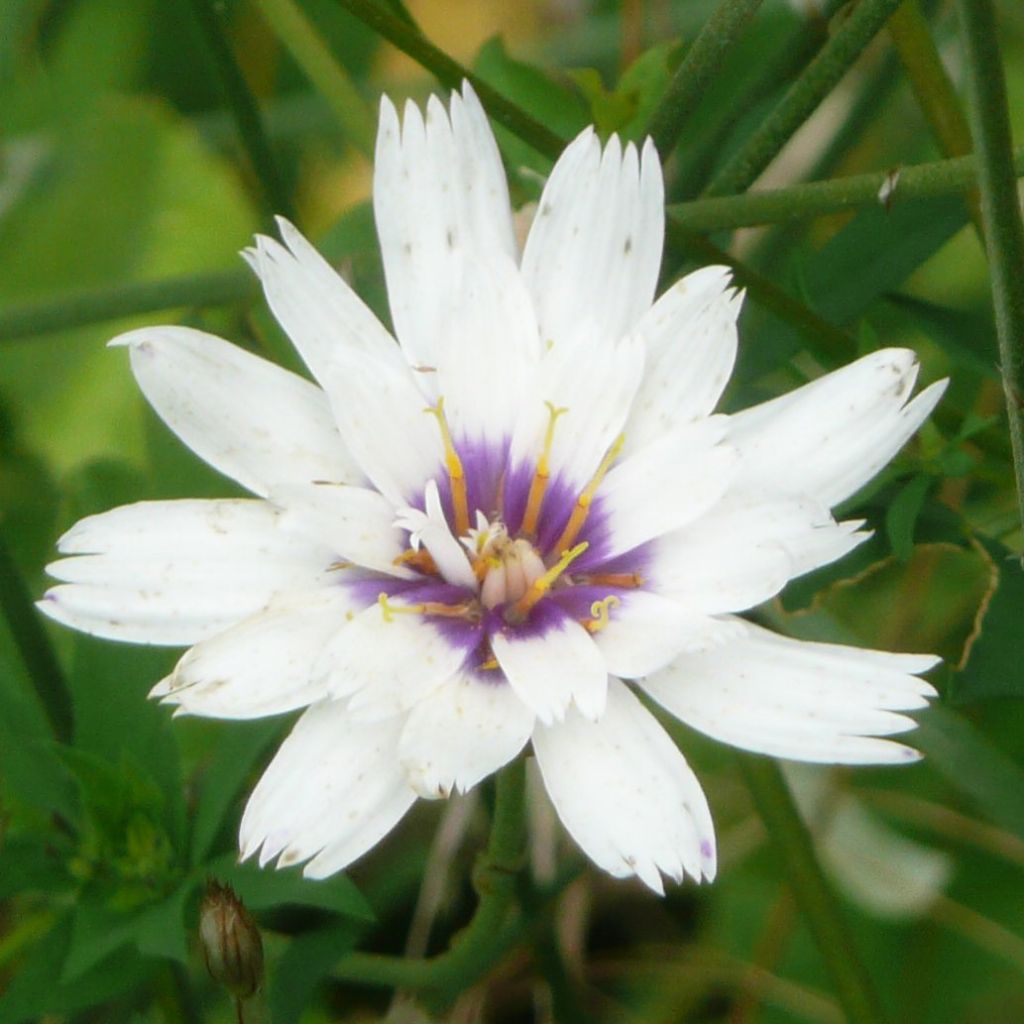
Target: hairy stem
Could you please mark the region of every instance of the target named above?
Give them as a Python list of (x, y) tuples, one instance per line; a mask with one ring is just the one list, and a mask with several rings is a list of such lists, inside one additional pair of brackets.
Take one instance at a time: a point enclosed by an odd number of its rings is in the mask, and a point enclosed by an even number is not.
[(826, 96), (836, 85), (884, 24), (902, 0), (860, 0), (844, 24), (819, 52), (761, 125), (711, 182), (704, 193), (709, 196), (739, 193), (749, 188)]
[(691, 45), (649, 121), (647, 132), (653, 140), (663, 160), (669, 156), (681, 137), (687, 119), (693, 112), (722, 63), (726, 55), (763, 0), (719, 0), (717, 6)]
[(991, 0), (957, 0), (967, 65), (967, 75), (972, 117), (972, 133), (978, 159), (982, 215), (991, 274), (1001, 372), (1006, 401), (1020, 519), (1024, 525), (1024, 425), (1020, 409), (1024, 392), (1024, 233), (1018, 196), (1005, 82), (994, 7)]

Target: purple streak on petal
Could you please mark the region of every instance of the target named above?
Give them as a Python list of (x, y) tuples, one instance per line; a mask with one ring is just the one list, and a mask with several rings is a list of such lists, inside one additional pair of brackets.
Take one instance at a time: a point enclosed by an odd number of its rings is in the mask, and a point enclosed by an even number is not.
[[(498, 490), (507, 459), (508, 442), (495, 443), (466, 439), (456, 442), (456, 447), (463, 469), (467, 493), (467, 500), (470, 516), (470, 525), (475, 527), (475, 514), (478, 509), (489, 519), (495, 518)], [(454, 533), (455, 521), (450, 480), (443, 467), (435, 478), (447, 522)], [(414, 508), (424, 509), (423, 493), (419, 493), (410, 504)]]
[(506, 526), (510, 535), (515, 536), (521, 527), (529, 493), (535, 470), (534, 464), (522, 463), (516, 466), (508, 468), (504, 481), (502, 495), (502, 519)]
[(571, 617), (548, 597), (541, 600), (534, 606), (525, 622), (515, 624), (507, 623), (502, 614), (503, 606), (490, 610), (485, 618), (484, 623), (488, 637), (500, 632), (511, 639), (541, 637), (552, 631), (563, 629), (567, 619)]
[(705, 839), (701, 841), (700, 850), (702, 857), (705, 861), (709, 860), (713, 857), (714, 851), (712, 843), (709, 840)]

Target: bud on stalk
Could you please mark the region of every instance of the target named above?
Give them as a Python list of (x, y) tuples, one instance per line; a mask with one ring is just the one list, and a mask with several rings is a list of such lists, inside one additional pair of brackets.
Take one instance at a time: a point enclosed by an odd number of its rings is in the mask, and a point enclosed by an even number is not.
[(237, 1000), (246, 1000), (258, 991), (263, 981), (264, 960), (262, 943), (259, 931), (253, 919), (235, 893), (230, 887), (210, 880), (200, 907), (199, 933), (206, 964), (212, 978), (227, 988)]

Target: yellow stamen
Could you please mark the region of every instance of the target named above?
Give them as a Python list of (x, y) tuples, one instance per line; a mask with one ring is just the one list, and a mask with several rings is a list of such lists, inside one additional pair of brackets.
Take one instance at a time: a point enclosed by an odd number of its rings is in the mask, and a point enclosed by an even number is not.
[(554, 546), (555, 550), (563, 550), (574, 542), (586, 520), (595, 494), (608, 470), (620, 453), (625, 439), (625, 435), (619, 435), (602, 460), (596, 472), (579, 496), (566, 525)]
[(582, 585), (609, 586), (619, 587), (627, 589), (633, 589), (641, 587), (644, 583), (643, 575), (635, 573), (609, 573), (581, 574), (573, 578), (573, 582)]
[(521, 530), (527, 536), (533, 536), (536, 530), (537, 523), (550, 475), (550, 467), (549, 462), (556, 422), (559, 416), (567, 412), (567, 408), (557, 408), (550, 402), (545, 402), (550, 414), (542, 452), (531, 484)]
[(499, 668), (499, 664), (496, 658), (490, 657), (478, 666), (479, 669), (485, 671), (494, 670)]
[(467, 534), (470, 522), (466, 484), (462, 463), (453, 443), (443, 406), (443, 397), (439, 397), (437, 404), (423, 410), (436, 418), (440, 429), (445, 455), (445, 463), (451, 486), (452, 498), (455, 521), (455, 532), (457, 536), (463, 536)]
[(403, 552), (394, 559), (392, 565), (406, 565), (425, 573), (434, 575), (438, 574), (435, 562), (429, 552), (424, 548), (414, 550), (410, 548)]
[(395, 614), (415, 614), (430, 615), (451, 618), (464, 618), (469, 619), (478, 618), (480, 614), (479, 608), (475, 601), (469, 601), (454, 605), (449, 605), (439, 602), (423, 602), (415, 604), (397, 605), (391, 603), (386, 592), (381, 592), (378, 596), (378, 602), (382, 610), (384, 622), (393, 622)]
[(531, 610), (547, 593), (570, 564), (587, 550), (589, 545), (586, 541), (569, 550), (564, 550), (558, 562), (530, 584), (524, 595), (505, 612), (505, 619), (513, 624), (523, 622)]
[(333, 562), (327, 567), (328, 571), (334, 571), (348, 569), (354, 567), (354, 563), (346, 560), (338, 560)]
[(614, 595), (610, 595), (602, 600), (593, 602), (590, 611), (592, 618), (582, 623), (590, 633), (597, 633), (606, 627), (610, 620), (610, 609), (620, 604), (620, 599)]

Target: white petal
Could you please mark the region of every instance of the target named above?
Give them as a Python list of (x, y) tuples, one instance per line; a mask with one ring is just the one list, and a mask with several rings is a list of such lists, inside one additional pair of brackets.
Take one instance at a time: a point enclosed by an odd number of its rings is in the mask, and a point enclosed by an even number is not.
[(825, 508), (812, 500), (769, 498), (762, 495), (735, 493), (725, 498), (700, 519), (675, 532), (659, 538), (650, 574), (652, 587), (669, 594), (689, 607), (710, 614), (745, 610), (777, 594), (790, 579), (842, 557), (865, 539), (866, 534), (856, 532), (859, 522), (836, 524)]
[(62, 553), (74, 555), (49, 565), (50, 574), (68, 583), (48, 590), (39, 608), (58, 621), (94, 635), (140, 643), (186, 645), (205, 639), (266, 607), (274, 597), (292, 590), (307, 590), (327, 581), (331, 550), (287, 529), (282, 513), (265, 502), (253, 500), (140, 502), (81, 520), (58, 543)]
[(443, 471), (443, 447), (437, 420), (428, 410), (428, 402), (415, 379), (415, 372), (405, 365), (396, 346), (393, 352), (381, 357), (358, 357), (349, 352), (340, 352), (325, 373), (325, 387), (330, 395), (335, 418), (346, 447), (374, 485), (395, 507), (413, 503), (420, 497), (425, 482)]
[(410, 712), (399, 743), (399, 755), (413, 789), (421, 796), (428, 798), (447, 797), (454, 791), (465, 792), (516, 756), (528, 740), (534, 723), (534, 715), (498, 673), (488, 673), (496, 677), (493, 682), (478, 676), (459, 675), (451, 679), (417, 704)]
[(913, 352), (903, 349), (886, 349), (869, 355), (785, 395), (732, 416), (730, 438), (743, 455), (743, 478), (749, 486), (761, 486), (778, 492), (810, 495), (831, 507), (849, 497), (890, 461), (932, 411), (945, 389), (946, 381), (936, 382), (908, 402), (919, 369)]
[(638, 590), (621, 596), (620, 603), (610, 609), (608, 624), (594, 634), (594, 640), (605, 659), (607, 673), (630, 679), (646, 675), (664, 666), (682, 651), (700, 650), (726, 642), (737, 633), (733, 622), (717, 619), (688, 610), (677, 602), (648, 591)]
[(231, 719), (249, 719), (282, 713), (309, 705), (326, 696), (323, 678), (317, 679), (312, 670), (325, 644), (347, 622), (346, 615), (355, 609), (352, 593), (346, 588), (332, 587), (281, 602), (194, 646), (179, 661), (173, 673), (150, 693), (178, 706), (180, 713)]
[(737, 321), (743, 296), (729, 288), (731, 270), (727, 267), (709, 266), (693, 272), (675, 283), (641, 319), (635, 330), (647, 349), (645, 373), (626, 427), (626, 451), (634, 451), (680, 425), (711, 414), (733, 370), (737, 346)]
[(559, 477), (576, 489), (582, 489), (594, 474), (606, 453), (621, 434), (643, 373), (643, 346), (636, 337), (626, 336), (618, 341), (575, 355), (568, 349), (553, 345), (539, 362), (537, 390), (533, 402), (525, 407), (513, 437), (510, 458), (513, 469), (523, 465), (534, 466), (543, 448), (552, 409), (564, 410), (556, 420), (550, 456), (551, 476)]
[(491, 261), (498, 256), (515, 259), (515, 247), (507, 187), (499, 153), (483, 111), (468, 84), (461, 95), (452, 95), (450, 118), (436, 96), (428, 102), (426, 123), (416, 105), (407, 103), (400, 129), (396, 110), (386, 96), (381, 102), (374, 175), (374, 210), (384, 263), (391, 314), (400, 343), (412, 365), (437, 366), (437, 344), (444, 339), (448, 309), (446, 288), (455, 256)]
[(546, 628), (538, 632), (510, 630), (491, 635), (492, 650), (512, 688), (523, 702), (545, 723), (561, 720), (573, 703), (586, 718), (596, 719), (603, 713), (607, 688), (607, 672), (603, 658), (584, 627), (560, 613), (545, 624)]
[(736, 450), (720, 443), (726, 429), (726, 417), (714, 417), (679, 427), (655, 440), (614, 466), (609, 472), (598, 493), (601, 510), (608, 515), (609, 543), (608, 558), (630, 550), (647, 541), (692, 522), (718, 502), (732, 481), (737, 463)]
[(338, 350), (344, 348), (355, 352), (372, 354), (395, 347), (395, 342), (377, 318), (345, 281), (290, 222), (279, 217), (277, 222), (285, 245), (265, 236), (257, 236), (255, 248), (246, 251), (245, 255), (261, 280), (268, 304), (313, 374), (321, 381)]
[(322, 480), (356, 483), (363, 478), (347, 453), (334, 422), (325, 394), (309, 382), (214, 336), (184, 327), (153, 327), (132, 331), (114, 338), (109, 344), (129, 346), (132, 369), (141, 389), (159, 416), (201, 458), (251, 491), (264, 497), (271, 485)]
[(477, 581), (463, 545), (453, 536), (444, 515), (436, 482), (432, 480), (427, 483), (425, 494), (426, 512), (411, 507), (402, 511), (397, 522), (402, 529), (411, 532), (411, 539), (417, 548), (421, 543), (431, 555), (439, 571), (447, 582), (476, 591)]
[(894, 712), (920, 709), (935, 692), (931, 685), (912, 674), (932, 667), (939, 660), (930, 656), (894, 654), (790, 639), (736, 619), (745, 636), (708, 651), (682, 654), (664, 669), (643, 681), (644, 688), (665, 708), (691, 726), (719, 740), (749, 750), (797, 760), (831, 763), (899, 763), (918, 759), (917, 752), (901, 744), (877, 738), (907, 731), (917, 724), (909, 717)]
[(405, 549), (404, 533), (394, 525), (394, 507), (386, 498), (371, 489), (326, 483), (275, 487), (270, 493), (270, 499), (285, 510), (285, 520), (292, 527), (317, 539), (334, 552), (338, 559), (396, 577), (409, 578), (415, 574), (395, 562)]
[(540, 353), (540, 340), (531, 301), (517, 266), (508, 256), (470, 258), (461, 252), (452, 257), (446, 278), (438, 284), (438, 295), (444, 302), (443, 331), (435, 343), (436, 385), (445, 402), (445, 411), (455, 441), (494, 446), (507, 445), (526, 401), (536, 400)]
[(713, 825), (704, 794), (690, 767), (663, 729), (621, 681), (612, 678), (609, 684), (607, 710), (599, 721), (590, 723), (574, 712), (558, 725), (534, 728), (533, 746), (546, 788), (565, 827), (587, 855), (601, 868), (616, 877), (636, 875), (657, 892), (662, 892), (661, 873), (680, 881), (684, 872), (698, 881), (715, 877), (715, 851)]
[(656, 151), (648, 141), (641, 158), (631, 143), (624, 150), (614, 135), (603, 151), (592, 129), (588, 128), (567, 147), (552, 171), (541, 198), (523, 254), (522, 271), (536, 306), (542, 341), (569, 348), (578, 358), (627, 334), (653, 299), (661, 257), (664, 225), (662, 176)]
[[(349, 708), (366, 719), (396, 714), (410, 707), (459, 671), (471, 650), (471, 633), (467, 628), (465, 644), (457, 642), (429, 617), (395, 610), (386, 617), (383, 607), (375, 605), (357, 615), (324, 649), (316, 671), (326, 679), (326, 691), (334, 698), (350, 696)], [(403, 607), (400, 598), (389, 603), (395, 608)]]
[(348, 865), (387, 833), (415, 800), (395, 753), (402, 724), (401, 718), (372, 723), (354, 720), (341, 703), (329, 701), (312, 706), (305, 712), (270, 764), (249, 800), (239, 829), (242, 858), (249, 858), (259, 849), (261, 866), (280, 854), (279, 867), (297, 863), (320, 854), (304, 871), (309, 877), (324, 877)]

